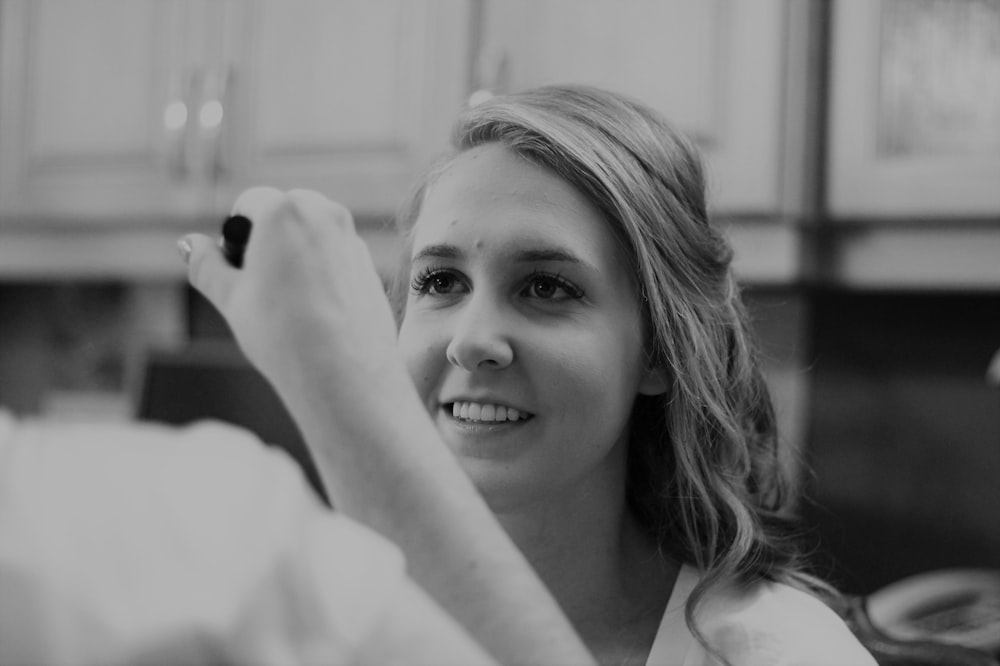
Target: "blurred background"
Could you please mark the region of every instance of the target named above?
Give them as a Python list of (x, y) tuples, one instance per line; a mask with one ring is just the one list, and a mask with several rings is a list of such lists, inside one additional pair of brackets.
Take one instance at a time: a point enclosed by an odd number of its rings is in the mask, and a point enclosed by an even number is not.
[[(446, 145), (455, 111), (480, 96), (551, 82), (589, 82), (632, 94), (658, 108), (698, 142), (707, 160), (713, 221), (732, 235), (739, 273), (760, 337), (790, 459), (807, 489), (818, 567), (848, 591), (866, 592), (915, 572), (944, 567), (1000, 566), (1000, 391), (986, 382), (986, 368), (1000, 344), (1000, 2), (993, 0), (287, 0), (0, 0), (0, 406), (27, 417), (66, 420), (180, 419), (193, 408), (216, 409), (225, 392), (239, 406), (274, 397), (238, 394), (195, 373), (152, 396), (151, 366), (182, 358), (186, 368), (239, 367), (224, 323), (186, 285), (174, 242), (189, 230), (215, 232), (239, 190), (256, 184), (315, 188), (350, 206), (381, 270), (389, 276), (397, 258), (391, 216), (411, 181)], [(269, 424), (281, 421), (272, 406), (257, 410)], [(264, 438), (285, 437), (287, 423)]]

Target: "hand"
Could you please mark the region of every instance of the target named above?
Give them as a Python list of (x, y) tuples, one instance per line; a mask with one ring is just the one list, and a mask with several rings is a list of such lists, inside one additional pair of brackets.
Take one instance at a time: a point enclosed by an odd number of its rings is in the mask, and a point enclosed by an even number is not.
[(186, 236), (180, 243), (189, 247), (188, 264), (190, 282), (218, 309), (230, 326), (243, 352), (278, 388), (291, 388), (306, 369), (321, 358), (331, 371), (356, 376), (395, 356), (395, 324), (384, 290), (365, 243), (356, 233), (352, 216), (346, 208), (311, 190), (280, 191), (272, 188), (252, 188), (238, 196), (232, 211), (250, 219), (254, 226), (241, 270), (228, 265), (215, 240), (203, 235)]

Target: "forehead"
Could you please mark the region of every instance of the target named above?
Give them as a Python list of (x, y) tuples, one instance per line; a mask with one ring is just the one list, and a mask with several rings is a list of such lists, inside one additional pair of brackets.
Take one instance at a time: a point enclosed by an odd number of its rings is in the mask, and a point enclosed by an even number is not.
[(609, 264), (625, 263), (623, 254), (608, 222), (597, 208), (570, 184), (548, 169), (532, 163), (499, 144), (486, 144), (460, 154), (428, 189), (412, 232), (413, 253), (425, 245), (448, 243), (471, 250), (490, 249), (512, 244), (545, 244), (563, 247), (589, 260)]

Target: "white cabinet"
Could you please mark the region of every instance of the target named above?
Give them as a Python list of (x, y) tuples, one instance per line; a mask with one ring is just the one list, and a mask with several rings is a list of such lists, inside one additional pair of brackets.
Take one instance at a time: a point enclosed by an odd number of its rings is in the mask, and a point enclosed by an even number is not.
[(798, 105), (788, 105), (790, 70), (806, 67), (806, 42), (795, 42), (804, 26), (793, 17), (809, 3), (783, 0), (728, 1), (718, 0), (484, 0), (484, 38), (475, 68), (480, 85), (486, 88), (516, 90), (545, 83), (574, 82), (593, 84), (630, 94), (656, 107), (682, 131), (693, 137), (706, 155), (710, 181), (710, 206), (715, 212), (760, 215), (795, 213), (800, 207), (803, 136), (800, 132), (803, 119), (789, 116), (804, 109), (802, 89), (793, 92), (800, 97)]
[(446, 144), (450, 122), (467, 94), (468, 43), (471, 20), (468, 0), (283, 0), (279, 2), (240, 0), (4, 0), (0, 6), (0, 214), (6, 220), (45, 218), (69, 221), (135, 224), (218, 215), (242, 187), (260, 184), (321, 189), (360, 213), (391, 213), (414, 175)]
[(915, 2), (911, 0), (837, 0), (832, 7), (827, 213), (829, 240), (828, 262), (831, 278), (843, 284), (867, 288), (995, 290), (1000, 282), (1000, 92), (1000, 4), (994, 0), (950, 0), (946, 2)]
[(1000, 4), (993, 0), (952, 0), (948, 2), (913, 2), (909, 0), (839, 0), (833, 4), (831, 76), (829, 211), (834, 218), (899, 220), (985, 217), (995, 217), (1000, 210), (1000, 40)]
[(230, 131), (223, 139), (223, 154), (217, 170), (224, 201), (246, 186), (267, 183), (283, 188), (307, 187), (323, 191), (358, 213), (392, 213), (420, 170), (447, 147), (451, 123), (468, 94), (468, 42), (472, 19), (468, 2), (461, 0), (298, 1), (241, 3), (233, 41), (238, 45), (228, 71)]
[[(0, 211), (6, 216), (54, 215), (73, 219), (154, 213), (184, 214), (203, 209), (208, 200), (205, 184), (188, 177), (190, 137), (177, 115), (179, 104), (193, 102), (201, 47), (193, 35), (189, 3), (154, 0), (93, 0), (85, 3), (54, 0), (12, 0), (0, 4), (0, 74)], [(172, 127), (166, 125), (163, 114), (174, 104)]]

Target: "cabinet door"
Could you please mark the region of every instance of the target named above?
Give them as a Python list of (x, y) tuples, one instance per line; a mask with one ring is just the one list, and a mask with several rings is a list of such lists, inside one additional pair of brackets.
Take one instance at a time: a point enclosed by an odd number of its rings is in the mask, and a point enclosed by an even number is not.
[(478, 78), (483, 87), (516, 90), (543, 84), (572, 82), (592, 84), (630, 94), (655, 107), (697, 143), (706, 155), (710, 184), (710, 205), (713, 210), (754, 214), (777, 212), (784, 205), (782, 185), (785, 4), (780, 0), (760, 0), (750, 3), (718, 0), (549, 0), (486, 0), (484, 41), (477, 63)]
[(218, 171), (220, 206), (228, 206), (233, 196), (243, 187), (265, 184), (281, 188), (304, 187), (316, 189), (344, 203), (356, 213), (392, 213), (417, 173), (438, 153), (446, 150), (450, 125), (467, 94), (470, 3), (465, 0), (288, 0), (281, 2), (235, 2), (232, 40), (236, 47), (229, 73), (227, 121)]
[(1000, 208), (1000, 40), (1000, 4), (993, 0), (953, 0), (949, 2), (879, 0), (870, 2), (837, 1), (833, 16), (829, 208), (833, 216), (843, 218), (874, 217), (893, 219), (995, 216)]
[(196, 4), (174, 0), (91, 0), (82, 3), (53, 0), (9, 0), (0, 4), (0, 63), (3, 110), (0, 124), (0, 210), (6, 217), (37, 216), (82, 220), (184, 215), (206, 208), (208, 190), (186, 174), (190, 148), (186, 108), (196, 88), (197, 60), (201, 56), (187, 38)]

